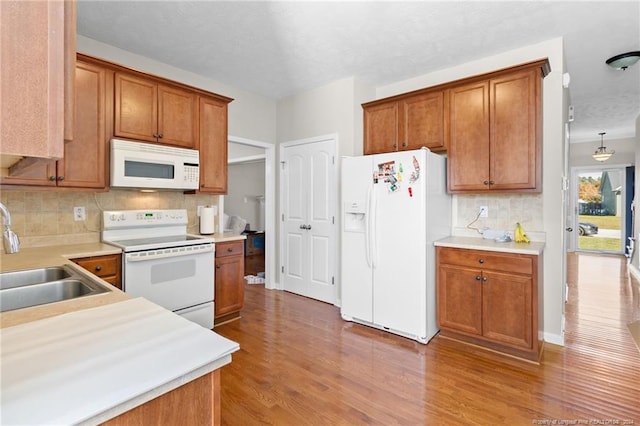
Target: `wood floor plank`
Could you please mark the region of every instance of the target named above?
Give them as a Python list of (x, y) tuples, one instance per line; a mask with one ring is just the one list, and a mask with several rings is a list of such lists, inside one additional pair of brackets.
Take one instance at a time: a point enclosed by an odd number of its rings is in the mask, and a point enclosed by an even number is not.
[(221, 373), (222, 425), (312, 425), (533, 424), (536, 420), (579, 421), (595, 424), (606, 421), (640, 425), (640, 352), (631, 338), (627, 324), (640, 319), (640, 292), (638, 282), (628, 276), (625, 259), (621, 257), (574, 254), (568, 256), (569, 299), (566, 305), (565, 347), (548, 345), (538, 365), (437, 336), (427, 345), (367, 327), (343, 321), (337, 307), (281, 291), (266, 290), (260, 285), (245, 286), (245, 305), (241, 319), (216, 327), (216, 332), (240, 343), (240, 349)]

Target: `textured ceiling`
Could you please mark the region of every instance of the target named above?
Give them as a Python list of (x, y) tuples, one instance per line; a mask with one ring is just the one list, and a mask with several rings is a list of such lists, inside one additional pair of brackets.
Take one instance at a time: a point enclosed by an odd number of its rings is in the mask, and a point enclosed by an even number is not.
[(640, 1), (614, 2), (610, 1), (460, 2), (411, 1), (406, 2), (356, 1), (345, 2), (271, 1), (110, 1), (78, 0), (78, 33), (82, 35), (204, 76), (275, 100), (343, 78), (353, 76), (364, 79), (377, 87), (557, 37), (564, 37), (566, 66), (571, 76), (570, 93), (575, 112), (572, 133), (574, 139), (599, 140), (598, 132), (606, 131), (609, 138), (635, 136), (635, 119), (640, 113), (640, 63), (624, 72), (611, 69), (603, 62), (612, 55), (640, 49)]

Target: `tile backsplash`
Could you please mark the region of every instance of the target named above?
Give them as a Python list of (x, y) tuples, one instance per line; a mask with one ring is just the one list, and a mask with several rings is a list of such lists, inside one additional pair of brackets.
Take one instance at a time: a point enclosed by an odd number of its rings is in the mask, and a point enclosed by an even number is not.
[[(34, 247), (61, 244), (96, 242), (100, 241), (100, 233), (102, 222), (101, 211), (106, 210), (159, 209), (188, 209), (188, 233), (198, 233), (198, 223), (196, 213), (198, 205), (218, 205), (219, 197), (214, 195), (184, 194), (180, 192), (164, 192), (144, 193), (136, 191), (114, 189), (107, 192), (68, 192), (49, 190), (34, 191), (10, 190), (3, 190), (0, 198), (11, 213), (12, 229), (18, 234), (22, 247)], [(78, 206), (86, 208), (86, 221), (74, 221), (73, 208)]]
[[(453, 222), (454, 234), (479, 235), (474, 230), (468, 230), (468, 226), (480, 229), (487, 228), (505, 230), (514, 233), (516, 222), (520, 222), (528, 234), (543, 233), (543, 223), (542, 194), (507, 194), (483, 195), (458, 195), (453, 198), (454, 212)], [(480, 206), (488, 206), (488, 218), (479, 218), (472, 225), (468, 225), (476, 219), (480, 210)]]

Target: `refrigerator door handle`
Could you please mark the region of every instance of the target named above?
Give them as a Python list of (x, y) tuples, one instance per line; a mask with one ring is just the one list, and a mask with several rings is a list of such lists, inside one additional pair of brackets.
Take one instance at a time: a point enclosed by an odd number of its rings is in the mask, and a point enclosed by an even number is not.
[(372, 268), (376, 269), (377, 263), (377, 255), (378, 251), (377, 246), (377, 199), (376, 192), (374, 186), (371, 189), (371, 200), (370, 219), (371, 217), (370, 226), (370, 234), (371, 262)]
[(367, 191), (366, 206), (366, 212), (365, 241), (365, 252), (367, 264), (370, 267), (372, 267), (371, 251), (371, 202), (372, 189), (370, 186)]

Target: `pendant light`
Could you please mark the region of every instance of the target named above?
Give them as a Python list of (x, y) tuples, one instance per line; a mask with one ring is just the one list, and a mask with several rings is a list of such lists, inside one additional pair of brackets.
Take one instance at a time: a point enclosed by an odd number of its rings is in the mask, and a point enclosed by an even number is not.
[(601, 136), (601, 142), (600, 147), (597, 148), (592, 156), (594, 160), (601, 162), (603, 162), (609, 159), (615, 152), (614, 150), (607, 151), (606, 147), (603, 146), (603, 137), (606, 133), (607, 132), (602, 132), (598, 134)]
[(616, 69), (621, 70), (625, 70), (640, 60), (640, 51), (633, 51), (614, 56), (606, 60), (606, 64)]

